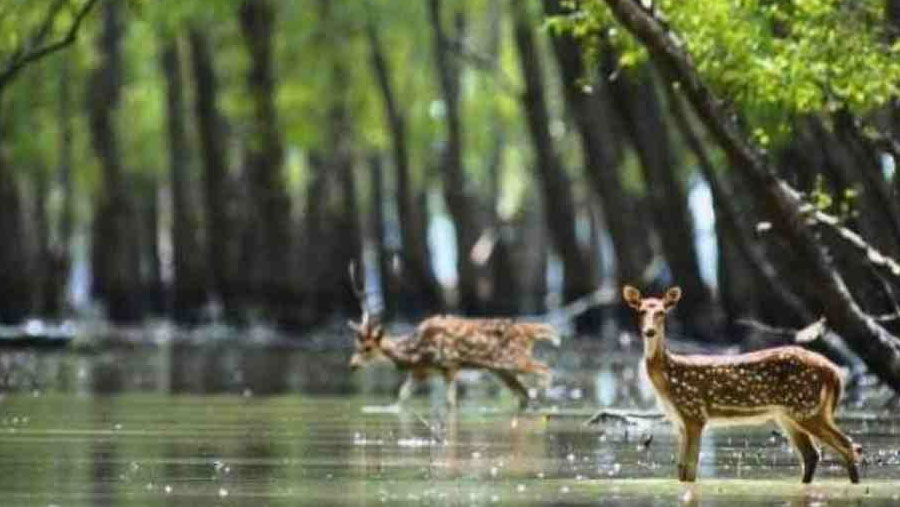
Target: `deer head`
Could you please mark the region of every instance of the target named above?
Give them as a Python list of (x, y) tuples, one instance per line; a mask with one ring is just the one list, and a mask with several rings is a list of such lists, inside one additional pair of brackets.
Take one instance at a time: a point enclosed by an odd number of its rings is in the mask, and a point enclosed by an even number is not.
[(671, 287), (662, 298), (651, 297), (643, 298), (639, 290), (627, 284), (623, 289), (623, 300), (631, 307), (637, 311), (639, 320), (639, 328), (642, 337), (648, 340), (664, 336), (665, 318), (668, 312), (675, 307), (682, 295), (682, 290), (678, 287)]
[(357, 283), (355, 263), (351, 262), (349, 266), (349, 274), (353, 290), (359, 302), (362, 316), (360, 322), (348, 321), (348, 325), (354, 332), (356, 336), (355, 345), (355, 351), (350, 361), (350, 368), (354, 370), (366, 363), (381, 356), (381, 344), (384, 332), (378, 315), (372, 315), (368, 309), (364, 288)]

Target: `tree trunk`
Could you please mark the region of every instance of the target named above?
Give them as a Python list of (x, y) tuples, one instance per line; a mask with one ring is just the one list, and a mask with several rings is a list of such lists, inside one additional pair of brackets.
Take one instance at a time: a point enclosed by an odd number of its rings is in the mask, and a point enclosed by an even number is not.
[(735, 204), (735, 198), (715, 170), (699, 136), (691, 125), (681, 99), (671, 86), (665, 86), (668, 96), (669, 110), (687, 146), (694, 154), (704, 178), (709, 186), (714, 205), (717, 231), (717, 236), (721, 236), (745, 262), (753, 274), (753, 278), (762, 284), (767, 293), (772, 294), (791, 315), (794, 324), (806, 324), (814, 318), (801, 300), (796, 295), (782, 280), (763, 252), (748, 233), (749, 227), (741, 223), (740, 214)]
[(391, 78), (391, 70), (383, 52), (375, 25), (369, 20), (367, 31), (372, 55), (371, 59), (384, 105), (391, 136), (396, 185), (396, 202), (401, 235), (401, 247), (402, 271), (400, 277), (399, 289), (407, 295), (402, 300), (419, 300), (419, 307), (412, 312), (414, 314), (421, 310), (434, 311), (441, 308), (440, 289), (431, 267), (429, 253), (425, 235), (421, 233), (425, 228), (422, 215), (418, 213), (409, 159), (406, 119), (397, 102)]
[[(581, 49), (570, 33), (554, 33), (552, 40), (563, 84), (563, 89), (569, 113), (573, 119), (581, 140), (588, 177), (594, 191), (598, 196), (615, 254), (616, 269), (619, 283), (638, 283), (652, 255), (650, 246), (629, 200), (620, 178), (620, 160), (614, 148), (617, 142), (610, 114), (605, 108), (601, 95), (607, 92), (605, 83), (598, 82), (591, 93), (586, 92), (580, 83), (586, 77)], [(549, 16), (559, 15), (569, 11), (561, 6), (561, 0), (544, 0), (544, 11)]]
[(570, 302), (593, 291), (594, 287), (593, 269), (581, 250), (576, 237), (576, 212), (570, 182), (556, 152), (549, 130), (549, 119), (544, 97), (543, 75), (527, 5), (521, 0), (512, 0), (515, 40), (525, 87), (522, 101), (531, 138), (535, 149), (537, 174), (541, 187), (546, 224), (553, 244), (563, 263), (564, 275), (564, 301)]
[(380, 154), (372, 153), (368, 158), (371, 175), (370, 187), (371, 211), (369, 215), (371, 219), (369, 229), (373, 239), (373, 244), (377, 257), (378, 269), (380, 284), (380, 290), (383, 302), (383, 314), (386, 321), (396, 315), (397, 295), (397, 280), (391, 266), (394, 255), (387, 244), (387, 224), (384, 212), (384, 206), (386, 202), (384, 187), (385, 186), (383, 164)]
[[(491, 127), (492, 140), (488, 166), (489, 182), (488, 223), (493, 236), (493, 246), (487, 260), (486, 270), (488, 275), (485, 281), (488, 288), (485, 304), (485, 312), (491, 315), (506, 315), (518, 313), (520, 307), (521, 287), (513, 261), (511, 234), (513, 228), (504, 222), (499, 213), (499, 208), (502, 197), (502, 173), (507, 136), (501, 121), (493, 121)], [(487, 55), (495, 72), (494, 79), (500, 79), (502, 25), (504, 8), (502, 0), (491, 0), (489, 7), (489, 33), (487, 47)], [(498, 116), (502, 113), (495, 103), (492, 108)]]
[[(610, 83), (615, 105), (640, 162), (648, 196), (646, 203), (649, 207), (660, 239), (663, 253), (671, 271), (674, 282), (683, 287), (685, 296), (680, 304), (681, 312), (691, 324), (692, 331), (696, 333), (710, 325), (698, 322), (702, 314), (709, 312), (710, 299), (708, 290), (700, 275), (699, 263), (695, 243), (695, 236), (684, 188), (678, 177), (667, 127), (650, 67), (644, 67), (634, 70), (618, 69), (618, 75)], [(611, 75), (617, 71), (614, 67), (614, 56), (608, 53), (604, 67), (604, 74)]]
[(191, 196), (190, 155), (184, 118), (184, 105), (182, 63), (177, 39), (173, 37), (165, 41), (161, 57), (161, 63), (166, 82), (168, 139), (169, 143), (170, 181), (172, 212), (171, 240), (173, 253), (173, 266), (174, 276), (172, 309), (176, 322), (188, 323), (196, 321), (206, 298), (201, 255), (203, 250), (198, 235), (199, 228)]
[(91, 79), (89, 112), (92, 146), (99, 160), (102, 173), (100, 193), (94, 216), (93, 256), (94, 291), (106, 304), (109, 318), (115, 322), (134, 322), (142, 317), (140, 270), (139, 258), (134, 255), (137, 239), (135, 233), (138, 229), (127, 178), (123, 173), (115, 123), (115, 118), (121, 93), (122, 73), (121, 42), (124, 30), (122, 5), (118, 2), (104, 2), (103, 28), (98, 41), (99, 64)]
[[(25, 320), (31, 309), (31, 296), (33, 288), (28, 275), (28, 260), (22, 215), (22, 199), (14, 173), (8, 164), (4, 140), (8, 127), (4, 120), (0, 125), (0, 200), (3, 204), (0, 208), (0, 233), (4, 239), (0, 244), (0, 289), (2, 290), (4, 302), (0, 307), (0, 324), (18, 324)], [(2, 107), (2, 96), (0, 96), (0, 107)], [(0, 121), (4, 117), (0, 113)]]
[(153, 176), (139, 179), (140, 187), (139, 191), (141, 205), (139, 213), (140, 223), (140, 244), (136, 254), (141, 260), (142, 284), (147, 308), (156, 315), (162, 315), (165, 310), (165, 297), (162, 279), (159, 243), (159, 185)]
[[(477, 272), (470, 258), (470, 253), (479, 236), (478, 225), (474, 216), (472, 201), (466, 194), (466, 184), (463, 163), (462, 128), (460, 116), (459, 91), (461, 69), (457, 61), (451, 57), (448, 38), (442, 23), (442, 0), (429, 0), (429, 13), (433, 36), (434, 58), (444, 105), (447, 130), (447, 137), (443, 152), (442, 170), (444, 177), (443, 185), (446, 204), (456, 230), (459, 307), (464, 314), (477, 313), (480, 309), (477, 287)], [(462, 17), (459, 13), (456, 18), (457, 28), (462, 26)], [(455, 35), (460, 38), (460, 32)]]
[(861, 197), (865, 203), (877, 234), (871, 234), (874, 243), (880, 250), (895, 256), (900, 252), (900, 211), (891, 193), (889, 182), (885, 179), (878, 156), (880, 151), (868, 142), (850, 112), (842, 109), (834, 116), (835, 135), (846, 146), (852, 157), (854, 171), (862, 185), (863, 191)]
[(45, 313), (52, 317), (61, 317), (66, 309), (66, 292), (71, 265), (71, 253), (74, 228), (74, 191), (72, 177), (74, 150), (73, 146), (74, 130), (74, 115), (72, 99), (70, 60), (63, 60), (60, 65), (59, 92), (59, 136), (58, 182), (62, 195), (57, 241), (52, 247), (53, 262), (51, 280), (52, 287), (46, 287)]
[(223, 122), (218, 109), (218, 87), (207, 35), (196, 25), (190, 31), (189, 37), (195, 92), (195, 115), (198, 127), (203, 167), (203, 199), (207, 237), (205, 253), (211, 292), (223, 305), (226, 316), (232, 320), (239, 318), (238, 300), (234, 288), (234, 261), (236, 253), (233, 247), (232, 217), (226, 198), (228, 179), (226, 161), (226, 139)]
[(741, 172), (759, 201), (765, 205), (776, 227), (807, 265), (817, 289), (814, 302), (821, 307), (829, 326), (844, 338), (852, 349), (883, 382), (900, 392), (900, 340), (888, 332), (870, 316), (864, 313), (851, 296), (842, 277), (835, 269), (811, 230), (807, 226), (803, 209), (805, 205), (798, 193), (779, 179), (764, 152), (756, 146), (740, 128), (734, 118), (701, 79), (690, 58), (673, 40), (659, 22), (632, 0), (605, 0), (618, 20), (643, 43), (672, 80), (679, 82), (685, 94), (703, 122), (727, 154), (733, 166)]
[(245, 0), (241, 5), (239, 11), (240, 26), (251, 58), (248, 80), (248, 88), (252, 99), (253, 115), (247, 158), (251, 194), (258, 220), (258, 250), (254, 258), (261, 269), (261, 278), (255, 288), (272, 317), (277, 321), (287, 317), (291, 310), (288, 303), (291, 289), (291, 268), (290, 201), (285, 189), (283, 169), (283, 148), (275, 104), (276, 85), (274, 76), (273, 45), (275, 10), (270, 0)]

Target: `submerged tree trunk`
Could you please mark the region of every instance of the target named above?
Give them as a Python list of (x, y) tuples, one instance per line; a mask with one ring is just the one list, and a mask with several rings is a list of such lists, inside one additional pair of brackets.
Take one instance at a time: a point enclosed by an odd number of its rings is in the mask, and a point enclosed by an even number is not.
[[(581, 49), (572, 35), (567, 33), (554, 33), (552, 39), (567, 105), (580, 137), (585, 159), (586, 171), (593, 189), (599, 198), (614, 251), (619, 283), (638, 283), (652, 255), (651, 249), (637, 216), (631, 208), (627, 193), (622, 184), (620, 174), (620, 162), (614, 147), (617, 141), (609, 112), (605, 108), (601, 94), (606, 93), (607, 83), (597, 83), (592, 93), (586, 92), (580, 82), (586, 78)], [(559, 15), (569, 11), (564, 9), (560, 0), (544, 0), (544, 11), (549, 16)]]
[(258, 244), (255, 260), (259, 265), (261, 278), (254, 288), (262, 298), (262, 302), (275, 320), (286, 318), (290, 311), (291, 269), (290, 201), (286, 191), (282, 164), (284, 154), (275, 104), (276, 87), (274, 74), (273, 45), (274, 26), (276, 11), (270, 0), (246, 0), (240, 5), (239, 15), (240, 25), (251, 59), (247, 80), (253, 106), (253, 116), (247, 156), (250, 190), (255, 210), (254, 215), (259, 219)]
[(100, 195), (94, 212), (93, 257), (94, 293), (106, 303), (109, 318), (116, 322), (131, 322), (139, 320), (142, 315), (140, 271), (139, 257), (134, 256), (136, 241), (136, 217), (129, 190), (130, 185), (122, 170), (115, 119), (122, 87), (122, 39), (124, 28), (122, 5), (117, 2), (104, 2), (103, 28), (98, 41), (99, 65), (91, 78), (89, 112), (92, 145), (100, 164), (102, 173)]
[(594, 291), (593, 269), (580, 248), (576, 235), (576, 211), (570, 182), (556, 152), (549, 130), (549, 120), (545, 99), (543, 75), (527, 5), (523, 0), (512, 0), (515, 40), (525, 87), (522, 102), (526, 115), (527, 124), (535, 150), (537, 174), (543, 196), (543, 205), (546, 223), (553, 245), (563, 264), (564, 274), (564, 301), (569, 302)]
[[(470, 258), (470, 254), (479, 236), (478, 226), (473, 211), (472, 200), (466, 196), (466, 181), (463, 164), (462, 127), (460, 116), (460, 65), (451, 57), (448, 37), (443, 26), (442, 15), (443, 8), (441, 0), (429, 0), (429, 17), (432, 29), (435, 64), (444, 105), (447, 135), (443, 153), (442, 170), (444, 177), (443, 185), (445, 201), (456, 230), (459, 307), (464, 313), (475, 313), (479, 311), (479, 301), (477, 287), (477, 272)], [(456, 16), (457, 28), (462, 28), (461, 13)]]
[(435, 311), (441, 307), (440, 289), (431, 267), (426, 237), (420, 232), (425, 229), (423, 216), (418, 213), (412, 175), (410, 166), (405, 114), (400, 109), (394, 90), (391, 71), (381, 45), (376, 27), (370, 20), (366, 27), (372, 54), (371, 59), (384, 104), (391, 137), (396, 185), (396, 197), (398, 218), (401, 236), (401, 249), (400, 256), (402, 260), (399, 289), (406, 296), (401, 296), (404, 301), (419, 301), (419, 307), (410, 313), (417, 313), (422, 310)]
[(807, 225), (803, 209), (805, 204), (796, 191), (780, 180), (765, 153), (752, 143), (723, 105), (701, 79), (689, 56), (680, 47), (675, 45), (663, 26), (632, 0), (605, 0), (618, 20), (643, 43), (672, 80), (679, 82), (685, 94), (703, 122), (727, 154), (733, 166), (741, 172), (755, 196), (766, 208), (779, 232), (784, 236), (799, 257), (806, 263), (817, 290), (813, 296), (815, 304), (820, 307), (830, 327), (843, 337), (851, 348), (883, 382), (900, 392), (900, 340), (863, 311), (851, 296), (841, 275), (836, 270), (813, 233)]
[(198, 312), (205, 302), (205, 279), (202, 267), (202, 250), (199, 235), (199, 227), (191, 195), (190, 158), (184, 118), (184, 104), (182, 62), (178, 41), (174, 36), (165, 42), (161, 58), (162, 69), (166, 80), (169, 157), (170, 170), (169, 183), (171, 192), (172, 214), (171, 240), (173, 253), (173, 267), (174, 275), (172, 309), (175, 320), (179, 322), (196, 322)]
[(190, 31), (189, 36), (195, 93), (195, 116), (197, 121), (203, 167), (203, 198), (206, 233), (205, 259), (210, 279), (210, 291), (223, 305), (226, 316), (232, 320), (239, 317), (238, 301), (233, 282), (235, 274), (233, 268), (235, 253), (232, 244), (233, 236), (231, 215), (226, 198), (228, 179), (226, 161), (226, 139), (223, 122), (218, 109), (218, 86), (214, 70), (212, 57), (207, 36), (200, 28), (195, 26)]

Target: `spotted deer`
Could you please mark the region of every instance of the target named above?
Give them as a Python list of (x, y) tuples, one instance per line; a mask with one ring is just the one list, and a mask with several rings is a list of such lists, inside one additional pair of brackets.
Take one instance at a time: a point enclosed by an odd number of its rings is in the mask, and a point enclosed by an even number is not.
[[(446, 400), (448, 406), (455, 407), (457, 403), (457, 374), (463, 369), (477, 369), (491, 371), (519, 398), (520, 408), (525, 409), (530, 401), (529, 391), (519, 378), (519, 374), (536, 374), (542, 377), (544, 386), (549, 384), (551, 373), (549, 366), (532, 358), (533, 344), (539, 340), (557, 341), (556, 330), (548, 324), (516, 322), (510, 319), (472, 319), (453, 316), (435, 316), (422, 321), (411, 334), (398, 337), (387, 336), (378, 316), (369, 313), (365, 300), (365, 295), (353, 279), (353, 283), (362, 311), (362, 319), (359, 323), (351, 321), (349, 325), (356, 335), (356, 348), (349, 365), (354, 370), (366, 363), (380, 358), (390, 360), (399, 370), (407, 372), (407, 378), (400, 389), (397, 401), (398, 407), (411, 396), (417, 382), (425, 380), (432, 374), (441, 374), (447, 383)], [(351, 280), (355, 270), (351, 266)]]
[(838, 368), (823, 356), (799, 347), (787, 346), (730, 356), (698, 355), (678, 355), (669, 352), (666, 347), (665, 322), (667, 316), (683, 295), (679, 287), (670, 288), (662, 298), (651, 297), (643, 298), (638, 290), (626, 285), (623, 290), (624, 302), (637, 311), (640, 333), (643, 338), (646, 371), (658, 398), (667, 416), (679, 431), (680, 443), (678, 466), (679, 480), (692, 482), (696, 480), (702, 431), (706, 425), (759, 424), (769, 421), (775, 421), (788, 436), (802, 460), (802, 483), (811, 482), (820, 456), (813, 439), (829, 446), (843, 458), (851, 481), (856, 484), (859, 480), (857, 464), (861, 456), (861, 448), (853, 443), (834, 423), (834, 413), (842, 392), (842, 377)]

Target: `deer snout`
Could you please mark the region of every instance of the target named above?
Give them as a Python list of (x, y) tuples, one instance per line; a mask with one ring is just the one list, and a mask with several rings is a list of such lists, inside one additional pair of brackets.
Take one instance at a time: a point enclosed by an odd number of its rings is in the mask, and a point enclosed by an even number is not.
[(349, 365), (350, 369), (353, 371), (357, 370), (363, 363), (363, 361), (362, 357), (358, 354), (354, 354), (351, 358)]
[(648, 328), (643, 330), (643, 335), (647, 338), (654, 338), (657, 334), (657, 332), (655, 328)]

